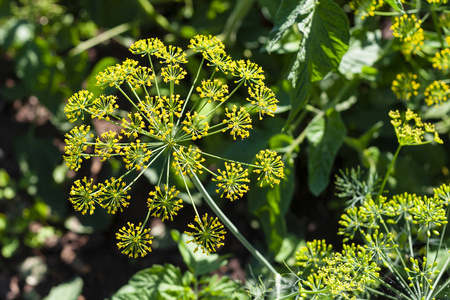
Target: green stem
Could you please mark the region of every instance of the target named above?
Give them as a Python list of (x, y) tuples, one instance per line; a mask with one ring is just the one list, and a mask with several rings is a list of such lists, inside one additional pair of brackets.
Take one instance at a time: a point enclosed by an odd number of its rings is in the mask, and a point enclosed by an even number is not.
[(450, 279), (448, 279), (442, 284), (440, 288), (436, 291), (436, 288), (441, 278), (444, 274), (450, 262), (450, 255), (445, 262), (444, 266), (443, 266), (438, 275), (435, 279), (434, 282), (433, 286), (431, 290), (436, 292), (434, 293), (430, 293), (425, 300), (429, 300), (433, 298), (431, 297), (434, 295), (439, 295), (439, 293), (449, 285), (450, 281)]
[(157, 90), (158, 97), (160, 98), (161, 96), (158, 84), (158, 79), (156, 75), (153, 63), (150, 55), (148, 55), (149, 61), (153, 74), (155, 74), (155, 78), (154, 78), (156, 90)]
[(285, 149), (285, 156), (290, 156), (299, 145), (303, 142), (306, 137), (308, 130), (312, 124), (314, 124), (316, 120), (322, 117), (325, 113), (321, 111), (314, 116), (314, 117), (308, 124), (295, 140), (291, 142), (289, 146)]
[(99, 44), (108, 40), (129, 30), (135, 25), (131, 22), (125, 23), (112, 28), (99, 34), (94, 37), (79, 44), (68, 52), (68, 56), (75, 56)]
[[(141, 115), (143, 115), (143, 114), (136, 104), (134, 102), (125, 92), (117, 83), (116, 86), (116, 87), (126, 98), (133, 106), (138, 112), (140, 112)], [(144, 116), (145, 118), (145, 115)]]
[[(380, 254), (379, 257), (384, 263), (387, 268), (393, 273), (399, 282), (402, 287), (411, 294), (415, 294), (414, 293), (410, 288), (408, 284), (403, 277), (398, 271), (398, 270), (391, 262), (385, 254)], [(406, 267), (405, 263), (403, 259), (402, 255), (398, 249), (398, 247), (395, 247), (395, 250), (404, 268)], [(390, 285), (386, 283), (383, 283), (393, 291), (397, 293), (400, 293), (395, 288)], [(381, 223), (384, 225), (386, 233), (390, 232), (387, 228), (385, 224), (385, 222)], [(407, 298), (411, 299), (412, 298), (406, 297)]]
[[(446, 223), (443, 227), (442, 233), (440, 235), (440, 240), (439, 245), (436, 252), (435, 256), (434, 261), (437, 261), (439, 254), (440, 250), (442, 247), (443, 240), (445, 235), (446, 229), (448, 223)], [(449, 218), (450, 210), (448, 206), (447, 207), (447, 213), (446, 220), (450, 219)]]
[(192, 181), (203, 196), (208, 205), (212, 210), (237, 239), (244, 245), (251, 254), (271, 271), (279, 281), (280, 275), (275, 269), (258, 250), (255, 249), (248, 241), (239, 231), (236, 227), (221, 210), (216, 204), (207, 191), (195, 173), (192, 172)]
[(426, 81), (430, 80), (430, 73), (422, 68), (415, 60), (413, 57), (410, 57), (409, 62), (413, 68), (414, 68), (417, 73), (419, 73), (422, 78)]
[(236, 5), (233, 11), (228, 18), (223, 31), (220, 35), (220, 39), (222, 39), (226, 43), (235, 44), (237, 32), (242, 23), (242, 22), (247, 15), (251, 8), (254, 0), (239, 0)]
[(417, 9), (411, 9), (413, 10), (408, 10), (404, 12), (392, 11), (374, 11), (375, 16), (376, 15), (383, 16), (401, 16), (405, 14), (409, 14), (408, 15), (412, 14), (416, 14), (421, 11)]
[[(180, 172), (183, 181), (190, 200), (196, 215), (199, 221), (201, 220), (201, 218), (190, 192), (190, 188), (189, 188), (187, 183), (186, 180), (185, 175), (184, 175), (181, 173)], [(199, 223), (203, 230), (204, 230), (203, 225), (200, 223)]]
[(389, 166), (383, 181), (381, 185), (377, 195), (377, 200), (381, 196), (384, 190), (387, 180), (389, 176), (393, 170), (395, 162), (402, 147), (402, 145), (399, 145), (393, 158)]
[(366, 290), (370, 291), (371, 294), (376, 294), (382, 296), (384, 298), (396, 300), (399, 298), (393, 296), (387, 295), (387, 294), (377, 290), (369, 287), (365, 287)]
[(228, 159), (211, 154), (200, 150), (200, 154), (201, 153), (207, 156), (220, 160), (233, 163), (239, 164), (250, 167), (257, 168), (261, 168), (263, 167), (253, 164), (251, 164), (237, 161), (229, 159)]
[(436, 33), (437, 33), (438, 39), (440, 43), (442, 48), (445, 48), (444, 40), (442, 38), (441, 29), (439, 25), (438, 18), (436, 12), (436, 8), (435, 4), (432, 4), (431, 7), (431, 14)]
[[(182, 110), (180, 114), (182, 116), (189, 100), (194, 89), (198, 79), (205, 59), (203, 57), (200, 63), (199, 67), (197, 71), (196, 76), (193, 81), (190, 89), (187, 96), (184, 104), (182, 108)], [(181, 117), (177, 122), (176, 126), (177, 128), (181, 120)]]

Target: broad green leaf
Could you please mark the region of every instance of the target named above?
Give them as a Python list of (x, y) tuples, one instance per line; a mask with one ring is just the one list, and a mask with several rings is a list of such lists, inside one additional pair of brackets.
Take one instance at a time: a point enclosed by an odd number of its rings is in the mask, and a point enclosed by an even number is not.
[(345, 13), (340, 6), (331, 0), (322, 0), (316, 4), (310, 12), (302, 18), (298, 24), (298, 28), (304, 35), (299, 53), (303, 53), (296, 58), (300, 61), (300, 72), (310, 72), (312, 81), (316, 81), (320, 80), (331, 71), (337, 69), (340, 63), (342, 57), (347, 51), (350, 37), (349, 28), (349, 22)]
[(291, 0), (283, 0), (275, 16), (274, 27), (270, 34), (270, 39), (268, 45), (268, 50), (271, 51), (273, 46), (280, 40), (284, 32), (297, 22), (302, 15), (307, 14), (312, 10), (315, 4), (315, 0), (307, 0), (301, 3), (299, 1)]
[(8, 173), (5, 169), (0, 169), (0, 187), (5, 187), (9, 184), (10, 180), (10, 177)]
[(346, 133), (346, 129), (345, 125), (342, 121), (339, 113), (333, 110), (332, 112), (327, 115), (327, 119), (325, 133), (320, 143), (316, 145), (310, 144), (309, 146), (308, 169), (308, 185), (311, 192), (317, 196), (328, 186), (331, 169), (336, 155), (343, 142)]
[(324, 135), (325, 131), (325, 119), (322, 115), (321, 117), (314, 118), (308, 125), (306, 133), (306, 137), (308, 140), (312, 145), (316, 145), (320, 143)]
[(378, 30), (373, 32), (364, 32), (358, 35), (353, 35), (350, 41), (350, 45), (348, 50), (342, 58), (341, 62), (339, 66), (339, 71), (344, 74), (360, 74), (366, 70), (367, 70), (367, 67), (372, 67), (378, 60), (382, 49), (380, 45), (381, 39), (381, 32), (382, 31)]
[(64, 62), (65, 69), (64, 70), (64, 76), (71, 79), (66, 82), (70, 90), (70, 93), (77, 91), (82, 84), (86, 78), (90, 69), (89, 56), (87, 51), (74, 56), (65, 57)]
[(62, 299), (69, 300), (75, 300), (79, 298), (77, 297), (81, 294), (83, 286), (83, 281), (80, 277), (76, 277), (68, 282), (64, 283), (52, 288), (49, 293), (47, 297), (44, 298), (44, 300), (58, 300)]
[(21, 163), (24, 169), (26, 165), (28, 169), (22, 172), (28, 175), (35, 174), (38, 180), (36, 184), (37, 188), (37, 194), (44, 200), (46, 204), (50, 206), (53, 214), (63, 216), (67, 211), (68, 204), (67, 201), (61, 201), (61, 199), (66, 199), (67, 195), (53, 180), (53, 169), (61, 163), (61, 153), (53, 144), (51, 139), (37, 138), (31, 133), (24, 135), (15, 137), (15, 153)]
[(271, 137), (269, 141), (269, 148), (272, 149), (278, 149), (283, 148), (290, 145), (291, 144), (293, 140), (292, 136), (282, 133), (281, 133)]
[[(289, 125), (300, 112), (304, 107), (307, 103), (309, 99), (312, 92), (312, 87), (311, 76), (310, 72), (299, 72), (302, 70), (300, 67), (301, 62), (297, 58), (294, 62), (289, 75), (289, 79), (291, 80), (292, 88), (290, 92), (290, 96), (291, 108), (288, 118), (286, 122), (286, 126)], [(299, 56), (300, 52), (296, 55)]]
[(24, 20), (9, 16), (0, 28), (0, 47), (5, 51), (11, 47), (19, 48), (34, 38), (36, 29), (34, 24)]
[[(150, 268), (145, 269), (138, 272), (132, 276), (127, 285), (120, 289), (113, 297), (113, 299), (172, 299), (167, 295), (171, 295), (177, 291), (183, 291), (183, 293), (178, 295), (178, 299), (182, 299), (179, 296), (185, 294), (191, 293), (192, 291), (190, 286), (192, 282), (183, 282), (183, 276), (180, 269), (170, 264), (165, 264), (164, 266), (160, 265), (154, 265)], [(141, 296), (141, 298), (136, 298), (136, 296)]]
[(169, 283), (162, 283), (159, 287), (158, 292), (160, 295), (159, 299), (169, 300), (194, 299), (196, 298), (195, 295), (194, 291), (189, 287), (185, 287), (180, 285), (176, 285)]
[(150, 300), (154, 300), (158, 299), (157, 295), (156, 293), (152, 294), (147, 290), (144, 289), (134, 292), (115, 294), (112, 296), (111, 300), (143, 300), (141, 299)]
[(227, 276), (223, 276), (219, 277), (216, 273), (212, 276), (203, 276), (200, 280), (200, 284), (204, 287), (199, 291), (198, 298), (201, 299), (230, 300), (233, 299), (239, 300), (250, 299), (243, 286), (239, 282), (234, 280)]
[(372, 140), (378, 136), (379, 132), (383, 125), (383, 121), (380, 121), (375, 124), (368, 130), (358, 138), (349, 137), (345, 137), (344, 141), (345, 139), (346, 144), (353, 148), (361, 154), (367, 147), (368, 149), (369, 144)]
[(331, 71), (337, 69), (343, 56), (347, 50), (350, 36), (348, 19), (341, 7), (331, 0), (324, 0), (320, 1), (312, 0), (300, 1), (288, 0), (284, 0), (275, 18), (275, 25), (271, 33), (268, 47), (269, 51), (276, 43), (287, 29), (294, 24), (297, 23), (298, 28), (303, 35), (298, 52), (289, 72), (288, 77), (291, 81), (292, 85), (291, 98), (291, 111), (287, 121), (289, 125), (307, 102), (311, 92), (311, 82), (320, 80)]
[(270, 17), (274, 18), (274, 15), (275, 17), (277, 13), (281, 3), (281, 0), (258, 0), (260, 6), (265, 7), (267, 10)]
[(49, 109), (52, 113), (56, 114), (62, 104), (61, 98), (64, 99), (65, 83), (65, 78), (58, 69), (58, 65), (63, 64), (62, 58), (55, 54), (48, 41), (37, 36), (35, 39), (29, 41), (20, 48), (15, 57), (16, 63), (15, 68), (17, 77), (21, 79), (25, 85), (23, 88), (30, 89), (31, 93), (35, 95), (39, 100), (39, 102)]
[(1, 253), (3, 257), (8, 258), (12, 256), (18, 248), (20, 244), (20, 242), (18, 238), (14, 237), (15, 238), (6, 237), (4, 239), (3, 237), (1, 241), (3, 245), (3, 246), (1, 249)]
[(294, 265), (289, 263), (290, 260), (295, 260), (295, 254), (299, 249), (301, 246), (305, 244), (305, 241), (298, 238), (298, 236), (293, 234), (289, 234), (282, 240), (282, 245), (279, 252), (277, 253), (274, 260), (280, 263), (285, 262), (289, 264), (290, 265)]

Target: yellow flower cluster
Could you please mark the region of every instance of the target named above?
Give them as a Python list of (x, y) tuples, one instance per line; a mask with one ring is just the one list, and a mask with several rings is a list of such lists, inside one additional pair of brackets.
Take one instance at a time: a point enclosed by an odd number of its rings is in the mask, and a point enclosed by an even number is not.
[(420, 84), (416, 81), (417, 79), (417, 75), (412, 73), (399, 73), (396, 77), (392, 84), (391, 88), (394, 93), (399, 99), (406, 100), (410, 100), (414, 96), (418, 96), (418, 89), (420, 88)]
[(212, 180), (218, 182), (217, 187), (219, 188), (215, 191), (218, 193), (222, 192), (221, 197), (226, 196), (224, 197), (233, 201), (242, 197), (250, 189), (246, 183), (251, 182), (248, 178), (248, 171), (246, 168), (245, 171), (241, 165), (242, 164), (230, 163), (225, 162), (225, 170), (218, 169), (217, 172), (221, 174)]
[(356, 15), (360, 16), (360, 17), (363, 21), (366, 17), (375, 15), (375, 11), (379, 9), (383, 6), (385, 2), (382, 0), (351, 0), (349, 4), (351, 9), (355, 12)]
[(330, 256), (332, 249), (332, 245), (327, 244), (325, 240), (314, 240), (311, 242), (307, 242), (306, 245), (302, 247), (297, 251), (296, 256), (297, 266), (301, 267), (300, 274), (302, 274), (307, 271), (310, 272), (314, 272), (321, 267), (326, 265), (323, 259)]
[(446, 72), (450, 69), (450, 48), (445, 48), (447, 49), (441, 50), (442, 51), (436, 53), (432, 60), (433, 64), (433, 68), (435, 68), (443, 71)]
[(405, 114), (403, 119), (399, 111), (390, 111), (389, 116), (392, 118), (391, 123), (394, 127), (398, 141), (399, 145), (404, 146), (418, 145), (430, 143), (432, 141), (424, 141), (424, 135), (427, 133), (434, 135), (434, 141), (438, 143), (443, 143), (435, 129), (435, 126), (429, 123), (423, 123), (420, 117), (415, 113), (409, 109), (408, 109)]
[(76, 180), (70, 192), (69, 200), (73, 205), (75, 210), (79, 211), (85, 214), (89, 211), (90, 214), (94, 214), (95, 206), (97, 204), (106, 209), (108, 213), (114, 214), (118, 210), (123, 211), (123, 207), (127, 207), (129, 204), (130, 195), (127, 195), (129, 187), (121, 178), (117, 179), (113, 177), (109, 180), (106, 180), (104, 183), (94, 184), (92, 179), (88, 179), (85, 177), (81, 180)]
[[(235, 162), (203, 151), (194, 143), (198, 140), (228, 131), (233, 140), (247, 138), (252, 128), (252, 115), (258, 114), (259, 120), (266, 116), (274, 116), (278, 102), (274, 93), (264, 82), (265, 77), (262, 68), (249, 60), (234, 60), (226, 53), (224, 44), (216, 37), (199, 35), (192, 38), (188, 47), (201, 55), (201, 61), (197, 72), (188, 76), (182, 65), (188, 63), (188, 55), (179, 47), (167, 45), (157, 38), (138, 40), (130, 48), (131, 53), (148, 58), (149, 66), (141, 66), (137, 60), (127, 59), (121, 63), (108, 67), (96, 76), (97, 85), (103, 88), (114, 87), (117, 93), (113, 95), (101, 95), (95, 98), (91, 92), (83, 89), (70, 97), (64, 111), (71, 123), (90, 115), (94, 120), (102, 120), (112, 124), (119, 130), (102, 132), (96, 137), (89, 135), (90, 127), (85, 125), (76, 126), (66, 136), (65, 160), (69, 168), (78, 170), (83, 160), (98, 156), (102, 162), (115, 158), (121, 159), (128, 171), (118, 178), (112, 178), (96, 185), (92, 179), (77, 180), (72, 187), (70, 200), (77, 211), (93, 213), (96, 205), (106, 209), (108, 213), (114, 213), (128, 206), (130, 197), (127, 193), (133, 183), (156, 161), (160, 161), (162, 166), (159, 182), (148, 199), (148, 215), (171, 220), (183, 206), (177, 197), (178, 191), (169, 182), (172, 178), (169, 173), (180, 177), (189, 191), (188, 178), (207, 171), (217, 183), (217, 193), (233, 201), (244, 196), (248, 190), (249, 172), (244, 166), (256, 173), (261, 185), (278, 185), (284, 177), (284, 163), (275, 151), (264, 150), (257, 154), (254, 163)], [(128, 229), (123, 228), (117, 236), (124, 253), (131, 256), (144, 255), (150, 251), (151, 238), (144, 225), (129, 224)], [(224, 231), (217, 219), (200, 218), (195, 208), (197, 226), (189, 225), (198, 232), (192, 235), (196, 243), (202, 246), (204, 251), (211, 252), (222, 245)], [(214, 171), (205, 166), (206, 157), (225, 160), (225, 169)], [(246, 104), (230, 103), (230, 99), (242, 86), (249, 97), (244, 97)], [(185, 96), (178, 94), (179, 85), (185, 84), (186, 78), (193, 79), (192, 84)], [(126, 185), (124, 179), (133, 175), (132, 171), (138, 172)], [(207, 79), (199, 78), (201, 74), (209, 73)], [(127, 101), (128, 105), (119, 105), (120, 101)], [(227, 82), (231, 76), (235, 79)]]
[(81, 165), (83, 158), (87, 159), (90, 157), (83, 152), (87, 150), (88, 146), (87, 138), (89, 134), (90, 126), (83, 125), (73, 128), (70, 132), (65, 135), (65, 154), (63, 157), (66, 162), (67, 166), (71, 169), (78, 171)]
[(448, 0), (427, 0), (428, 3), (433, 4), (440, 5), (448, 3)]
[(278, 156), (276, 152), (271, 150), (261, 150), (259, 154), (256, 155), (257, 160), (255, 164), (261, 167), (256, 169), (252, 172), (259, 174), (258, 180), (261, 181), (260, 185), (262, 186), (266, 184), (270, 185), (272, 188), (274, 184), (280, 184), (280, 179), (284, 178), (284, 164), (282, 161), (280, 156)]
[(149, 210), (152, 211), (152, 216), (160, 218), (162, 215), (161, 221), (168, 219), (173, 222), (173, 216), (177, 215), (178, 210), (179, 210), (183, 207), (181, 199), (175, 199), (179, 193), (174, 186), (169, 189), (165, 184), (163, 192), (159, 186), (155, 186), (155, 191), (151, 191), (149, 194), (148, 203)]
[(422, 21), (417, 19), (416, 15), (406, 15), (406, 14), (400, 17), (395, 17), (394, 22), (390, 29), (393, 30), (393, 35), (400, 40), (401, 44), (401, 50), (407, 59), (413, 54), (417, 54), (421, 49), (424, 43), (425, 38), (423, 30), (421, 27)]
[(184, 232), (189, 236), (194, 238), (186, 243), (195, 242), (197, 246), (194, 252), (198, 251), (199, 246), (201, 248), (202, 252), (208, 254), (216, 251), (216, 249), (224, 245), (223, 240), (226, 233), (222, 224), (218, 220), (218, 218), (210, 217), (208, 220), (208, 215), (206, 212), (201, 219), (196, 215), (194, 221), (198, 224), (188, 224), (188, 227), (194, 230), (193, 232), (188, 231)]
[(450, 88), (448, 84), (441, 80), (440, 80), (432, 82), (425, 90), (424, 92), (425, 98), (426, 96), (425, 101), (428, 106), (435, 105), (437, 106), (442, 104), (447, 101), (450, 95)]
[(139, 254), (143, 258), (147, 253), (152, 251), (151, 246), (153, 237), (149, 234), (150, 228), (143, 228), (141, 222), (137, 227), (133, 224), (128, 222), (128, 228), (122, 227), (116, 235), (116, 237), (119, 241), (117, 245), (119, 249), (123, 248), (122, 252), (130, 257), (138, 258)]

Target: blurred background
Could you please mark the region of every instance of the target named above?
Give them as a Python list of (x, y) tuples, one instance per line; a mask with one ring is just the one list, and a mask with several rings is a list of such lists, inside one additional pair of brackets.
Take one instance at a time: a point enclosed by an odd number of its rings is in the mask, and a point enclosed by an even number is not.
[[(190, 38), (197, 34), (218, 35), (233, 58), (249, 58), (264, 68), (267, 84), (276, 92), (281, 111), (289, 109), (290, 86), (285, 77), (298, 48), (300, 34), (295, 30), (286, 35), (270, 55), (265, 48), (281, 0), (79, 0), (0, 0), (0, 291), (0, 299), (41, 299), (47, 296), (53, 287), (66, 284), (75, 291), (81, 290), (79, 299), (100, 299), (111, 296), (137, 271), (156, 263), (161, 264), (167, 262), (182, 266), (179, 252), (167, 232), (173, 228), (184, 231), (192, 215), (187, 213), (168, 226), (152, 221), (151, 228), (159, 228), (152, 253), (143, 259), (129, 259), (116, 249), (114, 233), (129, 220), (140, 218), (142, 213), (139, 205), (132, 206), (123, 214), (112, 216), (97, 210), (93, 216), (83, 216), (73, 210), (67, 197), (73, 180), (86, 175), (104, 179), (124, 167), (119, 162), (101, 165), (90, 161), (78, 173), (68, 170), (62, 158), (64, 147), (64, 134), (74, 126), (65, 119), (63, 109), (67, 99), (80, 89), (99, 90), (95, 85), (95, 75), (107, 66), (120, 62), (131, 55), (127, 47), (140, 38), (158, 37), (166, 43), (186, 48)], [(310, 192), (307, 181), (308, 168), (307, 147), (302, 146), (294, 150), (287, 165), (289, 180), (283, 184), (276, 200), (257, 192), (249, 193), (248, 198), (222, 207), (243, 233), (260, 249), (267, 249), (274, 257), (287, 238), (294, 246), (307, 238), (326, 238), (330, 243), (337, 242), (337, 223), (343, 203), (335, 198), (333, 184), (327, 184), (318, 196)], [(364, 164), (376, 164), (382, 174), (397, 146), (395, 136), (388, 119), (388, 109), (401, 107), (390, 90), (399, 54), (393, 51), (377, 66), (379, 73), (374, 76), (358, 77), (343, 97), (351, 109), (342, 111), (342, 118), (347, 128), (347, 138), (337, 154), (329, 178), (332, 183), (339, 169)], [(446, 148), (430, 146), (407, 149), (399, 161), (396, 176), (403, 179), (400, 185), (393, 177), (389, 184), (393, 191), (423, 192), (448, 176)], [(290, 143), (300, 131), (303, 122), (280, 135), (289, 112), (282, 112), (264, 124), (256, 122), (253, 136), (249, 141), (224, 144), (217, 140), (205, 145), (209, 149), (219, 149), (232, 157), (245, 157), (268, 145), (276, 149)], [(228, 236), (226, 245), (220, 254), (232, 253), (229, 263), (222, 271), (237, 279), (245, 280), (249, 254), (234, 238)], [(323, 94), (334, 94), (346, 79), (331, 76), (316, 87), (317, 106), (323, 105)], [(273, 236), (261, 221), (273, 216), (266, 214), (267, 204), (259, 199), (273, 200), (280, 209), (278, 219), (269, 225), (277, 230), (278, 237)], [(150, 175), (137, 184), (131, 193), (133, 200), (145, 201), (153, 179)], [(377, 148), (370, 143), (377, 138)], [(297, 250), (292, 248), (283, 258)], [(384, 35), (384, 41), (392, 38)]]

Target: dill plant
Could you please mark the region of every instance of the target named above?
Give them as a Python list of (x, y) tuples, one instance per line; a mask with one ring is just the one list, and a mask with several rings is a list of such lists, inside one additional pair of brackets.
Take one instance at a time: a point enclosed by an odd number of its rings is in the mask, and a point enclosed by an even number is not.
[[(149, 193), (146, 218), (138, 224), (128, 223), (116, 233), (117, 245), (122, 252), (131, 257), (144, 256), (151, 252), (152, 238), (148, 223), (150, 216), (172, 221), (185, 203), (177, 196), (180, 192), (174, 183), (174, 177), (178, 176), (189, 196), (194, 214), (194, 221), (187, 225), (190, 242), (197, 244), (195, 251), (199, 249), (206, 254), (214, 252), (223, 245), (227, 228), (249, 249), (251, 253), (275, 274), (275, 270), (259, 252), (255, 250), (223, 213), (206, 190), (200, 178), (209, 177), (216, 185), (216, 192), (222, 198), (235, 201), (247, 194), (252, 173), (261, 186), (275, 186), (284, 178), (284, 163), (275, 151), (266, 149), (256, 153), (254, 162), (239, 162), (203, 151), (196, 145), (196, 141), (218, 134), (229, 134), (232, 140), (248, 138), (252, 126), (252, 117), (256, 115), (260, 119), (267, 116), (274, 116), (278, 102), (273, 91), (264, 84), (265, 77), (262, 68), (248, 60), (233, 60), (225, 51), (223, 43), (215, 37), (198, 35), (191, 39), (189, 47), (194, 54), (201, 54), (201, 61), (197, 72), (188, 77), (193, 81), (186, 96), (178, 94), (178, 85), (187, 79), (187, 72), (183, 66), (188, 62), (188, 54), (179, 47), (167, 46), (157, 38), (144, 39), (136, 42), (129, 49), (133, 54), (148, 58), (148, 66), (141, 66), (136, 60), (128, 59), (99, 73), (96, 78), (98, 87), (114, 87), (118, 95), (101, 95), (94, 99), (93, 94), (86, 90), (81, 90), (70, 97), (65, 108), (66, 117), (72, 122), (84, 121), (86, 114), (96, 120), (104, 120), (115, 125), (118, 130), (102, 132), (95, 136), (88, 124), (77, 125), (66, 134), (65, 158), (68, 168), (78, 171), (82, 162), (93, 157), (99, 157), (102, 162), (115, 158), (123, 160), (127, 171), (119, 177), (100, 182), (85, 177), (74, 182), (69, 199), (76, 211), (92, 214), (99, 206), (111, 214), (124, 211), (132, 201), (129, 192), (133, 184), (158, 160), (162, 163), (158, 183)], [(193, 182), (216, 216), (201, 215), (194, 202), (189, 188)], [(237, 89), (245, 89), (248, 93), (246, 104), (229, 104)], [(214, 171), (206, 165), (209, 160), (223, 162), (223, 166)], [(121, 109), (120, 100), (131, 104), (131, 111)], [(206, 77), (201, 80), (200, 75), (207, 73)]]
[[(403, 114), (397, 111), (390, 111), (391, 122), (395, 130), (399, 145), (392, 161), (381, 183), (376, 184), (371, 176), (364, 183), (360, 169), (341, 172), (336, 181), (339, 197), (347, 199), (347, 207), (341, 217), (338, 234), (343, 236), (343, 249), (337, 252), (324, 240), (314, 240), (299, 249), (296, 254), (297, 278), (298, 290), (296, 294), (299, 299), (367, 299), (372, 298), (417, 300), (444, 299), (444, 291), (449, 288), (450, 278), (446, 278), (445, 272), (450, 262), (450, 251), (446, 248), (444, 240), (450, 209), (450, 186), (445, 184), (435, 189), (433, 195), (427, 196), (405, 193), (388, 197), (384, 196), (386, 181), (393, 169), (400, 150), (406, 146), (417, 146), (433, 142), (442, 143), (433, 125), (422, 121), (416, 113), (408, 110)], [(424, 138), (427, 134), (431, 135), (431, 139)]]
[[(399, 50), (405, 60), (406, 70), (397, 74), (391, 86), (394, 95), (408, 107), (405, 111), (390, 111), (389, 116), (399, 144), (385, 173), (378, 181), (374, 170), (365, 178), (359, 168), (343, 171), (336, 178), (337, 196), (346, 200), (346, 207), (339, 221), (338, 235), (343, 237), (342, 250), (335, 251), (325, 240), (309, 241), (296, 252), (296, 282), (297, 290), (291, 296), (297, 299), (392, 299), (417, 300), (447, 299), (450, 288), (450, 277), (448, 273), (450, 254), (446, 241), (449, 214), (450, 186), (445, 183), (433, 189), (432, 195), (420, 195), (406, 192), (395, 195), (387, 195), (387, 181), (394, 171), (399, 154), (404, 147), (419, 146), (431, 143), (443, 143), (434, 124), (423, 122), (419, 108), (426, 112), (429, 106), (439, 107), (448, 101), (450, 92), (448, 79), (450, 38), (450, 24), (446, 5), (448, 1), (433, 1), (407, 3), (409, 11), (403, 10), (402, 2), (375, 0), (356, 0), (349, 3), (358, 18), (364, 19), (383, 16), (392, 18), (391, 30), (394, 37), (390, 45), (394, 51)], [(392, 7), (392, 12), (382, 9), (387, 3)]]

